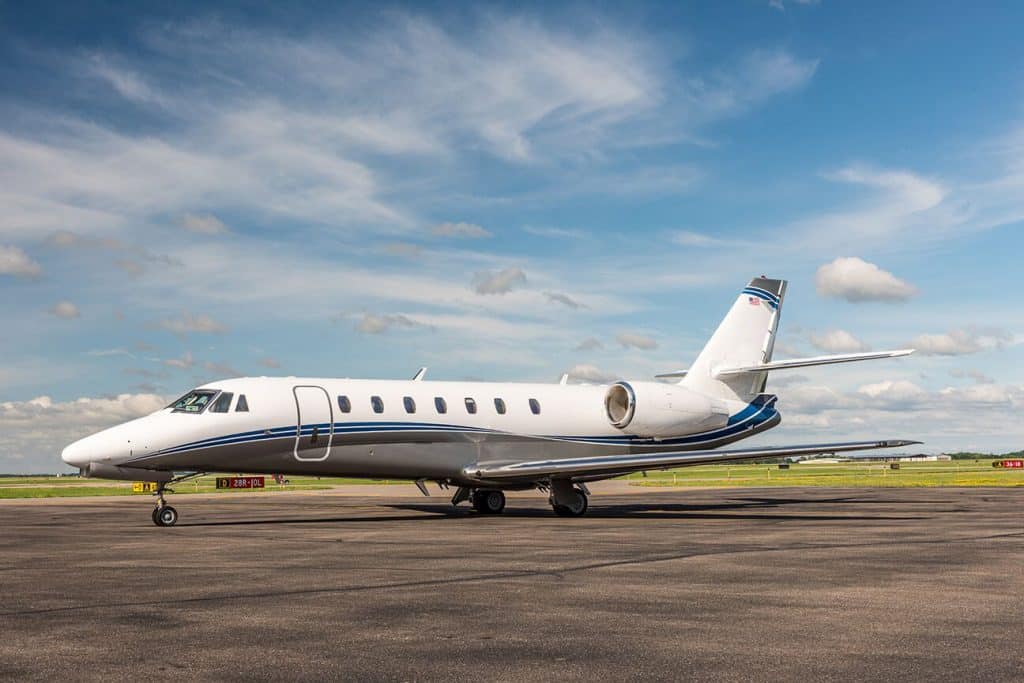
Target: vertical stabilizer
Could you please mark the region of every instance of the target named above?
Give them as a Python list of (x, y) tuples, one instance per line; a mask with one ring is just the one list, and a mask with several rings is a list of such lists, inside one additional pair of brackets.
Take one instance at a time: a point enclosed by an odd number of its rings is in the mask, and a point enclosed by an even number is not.
[(748, 401), (764, 391), (767, 372), (751, 372), (719, 379), (715, 377), (715, 371), (720, 368), (756, 366), (771, 361), (787, 281), (756, 277), (743, 290), (680, 384), (696, 391), (718, 398)]

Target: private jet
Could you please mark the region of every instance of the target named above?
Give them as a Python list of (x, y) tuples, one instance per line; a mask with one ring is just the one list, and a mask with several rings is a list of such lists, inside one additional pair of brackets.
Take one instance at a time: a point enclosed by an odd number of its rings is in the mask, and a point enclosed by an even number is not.
[(193, 389), (161, 410), (76, 441), (65, 448), (61, 458), (87, 477), (156, 483), (153, 523), (167, 528), (178, 522), (178, 513), (164, 498), (172, 484), (206, 473), (278, 474), (403, 479), (413, 482), (427, 495), (426, 482), (453, 489), (452, 505), (468, 502), (481, 514), (501, 514), (506, 504), (505, 490), (545, 491), (555, 515), (580, 517), (588, 511), (589, 483), (637, 472), (703, 464), (904, 447), (918, 441), (886, 440), (738, 449), (720, 448), (774, 428), (781, 420), (774, 395), (765, 391), (769, 373), (790, 369), (910, 355), (913, 349), (836, 355), (777, 361), (772, 360), (787, 281), (758, 277), (741, 290), (722, 322), (689, 369), (656, 376), (657, 381), (620, 381), (609, 384), (541, 383), (427, 381), (424, 367), (410, 380), (245, 377), (209, 383)]

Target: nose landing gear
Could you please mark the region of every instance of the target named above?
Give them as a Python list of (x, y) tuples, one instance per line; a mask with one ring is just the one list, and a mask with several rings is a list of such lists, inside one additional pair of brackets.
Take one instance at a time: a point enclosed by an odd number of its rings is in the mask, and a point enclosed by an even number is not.
[(178, 514), (174, 507), (167, 504), (164, 496), (165, 492), (173, 493), (173, 489), (169, 488), (168, 485), (202, 476), (206, 473), (204, 472), (189, 472), (176, 477), (172, 477), (167, 481), (157, 482), (157, 488), (155, 494), (157, 500), (155, 508), (152, 513), (152, 520), (155, 526), (170, 527), (175, 525), (178, 520)]
[(166, 503), (164, 496), (165, 491), (174, 492), (166, 487), (164, 482), (158, 483), (156, 494), (157, 498), (157, 503), (155, 508), (152, 513), (152, 520), (155, 525), (166, 527), (174, 526), (178, 519), (178, 514), (175, 508)]

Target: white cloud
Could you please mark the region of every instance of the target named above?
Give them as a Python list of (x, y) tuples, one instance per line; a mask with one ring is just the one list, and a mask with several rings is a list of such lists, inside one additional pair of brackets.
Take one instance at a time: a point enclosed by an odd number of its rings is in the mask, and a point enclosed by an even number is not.
[(418, 257), (422, 254), (423, 249), (420, 245), (404, 242), (393, 242), (385, 245), (383, 249), (387, 255), (408, 258), (414, 258)]
[(77, 306), (71, 302), (66, 301), (59, 302), (49, 309), (49, 312), (56, 317), (64, 319), (72, 319), (80, 317), (80, 312)]
[(616, 339), (623, 348), (634, 348), (642, 350), (652, 350), (657, 348), (658, 344), (656, 340), (648, 336), (633, 332), (623, 332), (617, 335)]
[(395, 328), (411, 328), (424, 327), (424, 325), (416, 321), (405, 315), (399, 314), (380, 314), (364, 313), (359, 319), (355, 325), (355, 329), (360, 332), (366, 334), (381, 334)]
[(479, 225), (465, 222), (445, 222), (437, 225), (432, 229), (432, 234), (440, 237), (477, 239), (491, 237), (491, 233)]
[(226, 379), (240, 377), (245, 374), (239, 371), (229, 364), (207, 361), (203, 366), (206, 371), (216, 375), (216, 379)]
[(178, 369), (185, 370), (191, 369), (195, 363), (193, 356), (191, 352), (185, 352), (181, 357), (177, 358), (165, 359), (162, 363), (167, 366)]
[(571, 378), (601, 384), (614, 382), (621, 378), (617, 375), (603, 370), (591, 364), (576, 364), (567, 371)]
[(1004, 404), (1015, 405), (1024, 400), (1024, 388), (986, 383), (957, 388), (951, 387), (942, 390), (939, 395), (958, 404), (966, 403), (970, 404), (993, 405)]
[(526, 284), (527, 280), (525, 273), (519, 268), (512, 267), (503, 269), (499, 271), (480, 271), (475, 274), (472, 281), (473, 289), (476, 293), (484, 295), (505, 294), (511, 291), (515, 288)]
[(873, 301), (891, 302), (907, 300), (916, 293), (916, 289), (907, 283), (875, 265), (856, 257), (841, 257), (818, 268), (816, 275), (816, 284), (818, 293), (823, 296), (844, 299), (853, 303)]
[(989, 330), (980, 330), (968, 328), (950, 330), (946, 333), (934, 334), (923, 334), (916, 337), (909, 344), (923, 355), (950, 356), (973, 354), (987, 349), (1000, 348), (1012, 340), (1013, 336), (1005, 331), (995, 329)]
[(995, 384), (995, 379), (976, 369), (964, 370), (955, 369), (950, 373), (953, 377), (962, 378), (968, 378), (972, 379), (979, 384)]
[(181, 336), (191, 333), (220, 334), (227, 331), (227, 327), (206, 315), (194, 315), (186, 311), (176, 318), (165, 318), (158, 323), (159, 327)]
[(851, 353), (867, 351), (870, 347), (850, 333), (844, 330), (838, 329), (833, 329), (822, 334), (812, 333), (809, 338), (812, 345), (821, 350), (833, 353)]
[(40, 276), (42, 272), (40, 265), (32, 259), (21, 249), (15, 246), (6, 246), (0, 245), (0, 275), (9, 275), (22, 278), (32, 278)]
[(523, 230), (528, 233), (536, 236), (557, 239), (576, 240), (585, 239), (589, 234), (582, 230), (550, 227), (524, 226)]
[(566, 294), (557, 292), (545, 291), (544, 295), (550, 302), (558, 303), (570, 308), (575, 309), (586, 308), (586, 305), (580, 302)]
[(604, 345), (598, 338), (590, 337), (581, 341), (575, 348), (576, 351), (587, 351), (603, 349)]
[(704, 248), (728, 246), (737, 244), (737, 242), (730, 240), (726, 240), (700, 233), (686, 230), (674, 231), (670, 236), (671, 241), (680, 246), (695, 248)]
[(187, 231), (200, 234), (213, 235), (219, 235), (228, 233), (229, 229), (224, 223), (215, 216), (211, 214), (200, 214), (186, 213), (181, 220), (181, 226)]
[(146, 83), (142, 76), (132, 71), (113, 64), (102, 54), (93, 54), (85, 62), (87, 74), (95, 77), (107, 83), (117, 94), (126, 99), (137, 103), (162, 106), (169, 104), (161, 95)]
[(884, 400), (888, 402), (911, 403), (920, 401), (927, 397), (927, 392), (919, 386), (906, 380), (886, 380), (881, 382), (864, 385), (858, 389), (858, 393), (875, 400)]

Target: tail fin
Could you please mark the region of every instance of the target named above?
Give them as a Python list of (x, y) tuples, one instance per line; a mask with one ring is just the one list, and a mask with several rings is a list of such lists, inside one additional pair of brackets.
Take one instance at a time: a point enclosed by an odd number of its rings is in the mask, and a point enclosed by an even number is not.
[(755, 278), (743, 290), (680, 384), (686, 387), (717, 398), (749, 401), (764, 391), (768, 372), (752, 372), (716, 378), (715, 372), (717, 368), (758, 366), (771, 360), (787, 283), (783, 280)]

